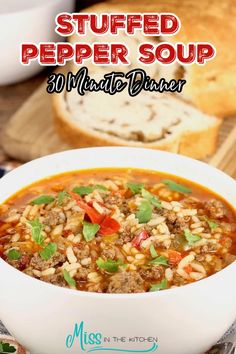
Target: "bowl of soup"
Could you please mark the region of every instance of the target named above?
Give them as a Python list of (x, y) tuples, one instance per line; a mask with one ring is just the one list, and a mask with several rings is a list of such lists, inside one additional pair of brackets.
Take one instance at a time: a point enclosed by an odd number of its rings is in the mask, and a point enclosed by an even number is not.
[(12, 334), (33, 354), (99, 352), (132, 352), (139, 353), (154, 352), (162, 354), (201, 354), (210, 348), (224, 333), (236, 317), (236, 285), (234, 280), (236, 273), (236, 184), (234, 180), (220, 171), (204, 163), (170, 153), (143, 149), (110, 147), (73, 150), (35, 160), (16, 169), (0, 180), (0, 304), (0, 318)]

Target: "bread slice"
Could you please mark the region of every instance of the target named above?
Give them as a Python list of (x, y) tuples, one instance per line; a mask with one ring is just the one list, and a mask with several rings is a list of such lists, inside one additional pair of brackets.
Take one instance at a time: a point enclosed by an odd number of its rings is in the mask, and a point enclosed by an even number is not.
[[(173, 42), (182, 42), (186, 44), (190, 42), (210, 42), (216, 47), (217, 53), (216, 57), (202, 66), (195, 64), (183, 67), (179, 65), (162, 66), (158, 64), (154, 64), (150, 66), (145, 66), (145, 69), (149, 75), (157, 80), (162, 77), (169, 78), (184, 78), (188, 81), (183, 90), (183, 98), (192, 103), (204, 112), (221, 117), (232, 115), (236, 113), (236, 101), (235, 97), (236, 87), (236, 46), (234, 45), (236, 33), (236, 21), (229, 20), (229, 15), (231, 19), (236, 18), (236, 0), (207, 0), (203, 1), (189, 0), (128, 0), (124, 1), (120, 0), (113, 0), (94, 5), (82, 11), (98, 13), (107, 12), (113, 13), (118, 12), (144, 12), (148, 13), (169, 12), (175, 13), (181, 20), (182, 26), (178, 34), (168, 38), (150, 37), (152, 38), (145, 37), (141, 34), (130, 37), (123, 35), (116, 37), (115, 40), (126, 43), (131, 48), (131, 66), (127, 67), (102, 67), (89, 65), (89, 69), (95, 72), (103, 70), (109, 72), (113, 70), (129, 70), (133, 68), (142, 67), (137, 61), (137, 51), (138, 45), (142, 42), (154, 42), (163, 40)], [(71, 42), (92, 42), (95, 40), (91, 34), (85, 37), (71, 36)], [(95, 42), (113, 41), (114, 39), (108, 36), (97, 36)], [(77, 70), (75, 66), (73, 70)]]
[(73, 147), (104, 146), (130, 146), (150, 148), (164, 150), (182, 154), (196, 158), (203, 159), (215, 152), (219, 130), (222, 120), (216, 118), (202, 113), (190, 105), (171, 95), (162, 93), (160, 94), (143, 91), (135, 97), (129, 97), (127, 90), (112, 96), (103, 92), (88, 92), (83, 96), (78, 95), (77, 91), (73, 91), (54, 95), (53, 101), (55, 125), (60, 136)]

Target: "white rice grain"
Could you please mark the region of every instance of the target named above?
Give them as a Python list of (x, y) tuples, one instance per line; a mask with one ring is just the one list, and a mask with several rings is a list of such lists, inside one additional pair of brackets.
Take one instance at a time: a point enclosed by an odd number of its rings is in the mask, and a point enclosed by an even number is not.
[(187, 274), (188, 273), (183, 270), (185, 269), (179, 268), (177, 270), (177, 274), (178, 274), (185, 279), (189, 279), (189, 275)]
[(164, 201), (162, 201), (162, 206), (163, 208), (168, 210), (172, 210), (173, 208), (171, 204), (171, 203)]
[(150, 248), (151, 244), (155, 243), (156, 242), (164, 242), (168, 240), (169, 242), (170, 238), (170, 235), (161, 235), (160, 234), (152, 236), (145, 240), (141, 243), (142, 248), (146, 249)]
[(123, 247), (122, 247), (126, 254), (130, 254), (130, 252), (132, 245), (129, 241), (128, 243), (124, 244)]
[(165, 271), (165, 277), (168, 281), (172, 281), (173, 279), (173, 272), (171, 268), (167, 268)]
[(11, 239), (11, 240), (13, 243), (19, 241), (20, 237), (20, 235), (21, 234), (17, 233), (13, 235)]
[(132, 255), (134, 255), (138, 254), (139, 251), (134, 247), (132, 247), (130, 251)]
[(168, 227), (165, 223), (161, 223), (161, 224), (157, 226), (157, 230), (162, 234), (168, 234), (169, 236), (170, 232)]
[(128, 267), (129, 270), (134, 271), (138, 268), (133, 264), (129, 264)]
[(190, 225), (190, 226), (192, 229), (196, 229), (202, 227), (202, 223), (201, 222), (197, 222)]
[(40, 277), (41, 277), (41, 271), (34, 269), (33, 268), (32, 272), (35, 276)]
[(183, 269), (185, 267), (194, 260), (195, 256), (194, 258), (194, 255), (190, 254), (188, 255), (181, 260), (178, 265), (178, 269)]
[(202, 233), (204, 232), (200, 233), (200, 235), (203, 239), (204, 238), (208, 239), (212, 237), (213, 236), (209, 233)]
[(100, 282), (102, 278), (101, 277), (97, 272), (93, 272), (89, 273), (87, 277), (89, 281), (93, 282), (94, 283)]
[(41, 272), (42, 277), (43, 276), (47, 276), (55, 274), (56, 269), (54, 268), (49, 268)]
[(182, 204), (180, 202), (176, 201), (171, 201), (171, 205), (174, 207), (181, 207), (182, 209)]
[(113, 190), (114, 191), (118, 191), (119, 189), (119, 188), (113, 181), (109, 180), (108, 180), (104, 182), (104, 186), (108, 188), (109, 189)]
[(191, 276), (189, 277), (197, 281), (198, 280), (202, 279), (203, 277), (204, 279), (204, 274), (203, 273), (195, 272), (191, 272), (189, 275)]
[(74, 238), (75, 238), (74, 234), (70, 234), (67, 238), (67, 240), (73, 242)]
[(145, 259), (145, 255), (140, 253), (139, 253), (135, 255), (135, 259), (137, 260), (141, 260)]
[(212, 261), (212, 256), (209, 254), (207, 254), (205, 258), (206, 259), (206, 263), (207, 261), (208, 263)]
[(69, 273), (70, 277), (72, 278), (76, 275), (77, 271), (78, 270), (71, 270)]
[(202, 227), (198, 227), (200, 228), (196, 228), (191, 231), (193, 235), (194, 234), (198, 234), (197, 235), (202, 233), (204, 230), (204, 228)]
[(134, 257), (132, 256), (127, 256), (127, 261), (131, 263), (134, 261)]
[(175, 206), (174, 208), (173, 206), (173, 210), (176, 214), (177, 213), (181, 211), (181, 208), (177, 206)]
[(202, 239), (194, 243), (194, 244), (195, 245), (191, 246), (195, 248), (203, 246), (207, 244), (207, 239), (202, 238)]
[(95, 201), (93, 203), (93, 207), (95, 208), (98, 213), (103, 214), (104, 214), (105, 209), (101, 206)]
[(160, 224), (164, 222), (165, 221), (165, 217), (159, 216), (158, 216), (154, 218), (149, 221), (148, 224), (150, 226), (155, 226)]
[(37, 214), (39, 209), (39, 205), (34, 205), (31, 209), (29, 213), (29, 216), (32, 218), (36, 217)]
[(73, 270), (77, 270), (77, 269), (81, 268), (81, 264), (77, 263), (70, 264), (68, 263), (65, 267), (63, 264), (63, 269), (65, 269), (69, 272)]
[(66, 250), (66, 255), (69, 262), (69, 263), (73, 264), (71, 263), (76, 263), (77, 261), (77, 259), (73, 251), (72, 247), (68, 247)]
[(194, 262), (191, 263), (192, 268), (198, 272), (204, 274), (205, 276), (206, 272), (205, 269), (201, 264)]
[(74, 237), (73, 242), (74, 243), (79, 243), (82, 239), (82, 235), (80, 234), (78, 234)]
[(195, 209), (183, 209), (182, 212), (183, 215), (186, 216), (192, 216), (197, 214), (197, 210)]
[(59, 236), (62, 234), (63, 230), (63, 225), (61, 224), (62, 225), (58, 225), (52, 230), (51, 235), (52, 237)]
[(96, 190), (94, 190), (93, 195), (96, 200), (101, 203), (103, 203), (103, 199), (99, 192)]
[(20, 214), (16, 214), (18, 213), (10, 215), (7, 219), (3, 220), (8, 223), (14, 223), (18, 221), (19, 221), (20, 217)]
[(27, 218), (30, 211), (32, 207), (31, 205), (28, 205), (25, 209), (23, 213), (22, 214), (23, 217)]
[(91, 264), (91, 257), (87, 257), (85, 258), (80, 261), (81, 265), (86, 266), (90, 264)]
[(70, 209), (76, 205), (76, 201), (73, 200), (69, 202), (63, 209), (66, 211), (70, 210)]
[(196, 223), (200, 222), (199, 218), (196, 216), (192, 216), (192, 220), (195, 224)]

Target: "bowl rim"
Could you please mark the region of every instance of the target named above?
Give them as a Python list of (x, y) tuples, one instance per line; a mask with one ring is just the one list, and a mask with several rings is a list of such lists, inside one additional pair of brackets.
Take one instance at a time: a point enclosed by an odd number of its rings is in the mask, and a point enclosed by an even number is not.
[[(209, 287), (212, 281), (222, 278), (224, 281), (224, 274), (232, 271), (236, 273), (236, 261), (235, 261), (217, 273), (195, 282), (162, 291), (138, 293), (123, 293), (119, 294), (113, 293), (100, 293), (83, 291), (59, 286), (49, 283), (43, 281), (30, 276), (18, 270), (5, 261), (0, 256), (0, 268), (5, 267), (6, 271), (11, 272), (13, 276), (17, 276), (28, 282), (33, 282), (32, 287), (36, 281), (38, 285), (41, 283), (41, 287), (48, 288), (57, 291), (69, 293), (74, 296), (79, 296), (93, 298), (119, 299), (122, 300), (135, 298), (136, 299), (140, 299), (144, 297), (161, 296), (166, 296), (173, 293), (179, 293), (187, 287), (188, 289), (193, 288), (197, 288), (203, 284)], [(141, 148), (125, 147), (95, 147), (91, 148), (72, 149), (41, 157), (26, 163), (13, 170), (0, 179), (0, 186), (2, 181), (7, 182), (8, 176), (22, 171), (27, 167), (31, 165), (36, 164), (40, 161), (49, 159), (53, 159), (62, 156), (72, 154), (83, 151), (84, 152), (88, 151), (89, 152), (106, 151), (115, 151), (119, 150), (123, 152), (136, 151), (137, 153), (141, 150), (149, 151), (156, 152), (169, 158), (172, 156), (180, 160), (197, 164), (199, 167), (203, 166), (223, 177), (236, 184), (236, 182), (233, 178), (222, 171), (204, 162), (181, 155), (164, 151)], [(46, 173), (44, 178), (49, 177)], [(139, 169), (142, 169), (141, 164)], [(124, 166), (125, 169), (128, 166)], [(82, 171), (85, 168), (81, 168)]]

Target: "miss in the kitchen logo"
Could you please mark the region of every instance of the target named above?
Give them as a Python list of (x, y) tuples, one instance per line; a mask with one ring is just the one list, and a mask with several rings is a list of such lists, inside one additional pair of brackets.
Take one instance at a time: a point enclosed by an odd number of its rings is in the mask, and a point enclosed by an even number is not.
[[(117, 336), (110, 337), (106, 337), (100, 332), (88, 332), (85, 327), (84, 321), (75, 324), (73, 332), (66, 337), (66, 346), (69, 350), (76, 345), (82, 351), (88, 353), (99, 351), (131, 353), (148, 353), (155, 352), (158, 348), (158, 338), (154, 337), (147, 337), (149, 338), (141, 337), (115, 337)], [(133, 343), (147, 343), (146, 348), (138, 350), (139, 349), (132, 349)]]

